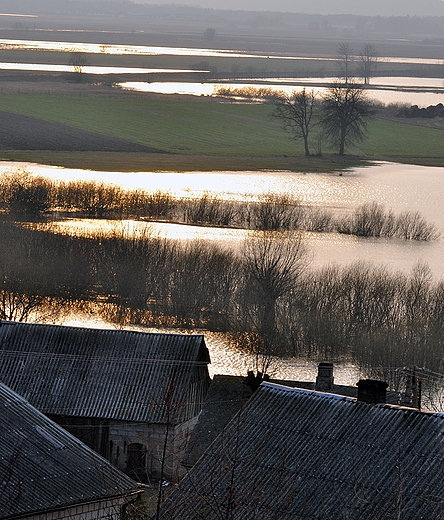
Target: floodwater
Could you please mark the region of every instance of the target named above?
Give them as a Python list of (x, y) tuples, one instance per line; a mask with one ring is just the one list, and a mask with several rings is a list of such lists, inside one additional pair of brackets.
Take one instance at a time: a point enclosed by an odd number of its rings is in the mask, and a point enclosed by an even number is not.
[[(195, 73), (201, 73), (206, 71), (204, 71), (193, 69), (163, 69), (147, 68), (125, 67), (120, 67), (90, 66), (86, 65), (81, 67), (83, 73), (100, 75), (113, 74), (172, 74)], [(73, 65), (40, 64), (32, 63), (23, 63), (1, 62), (0, 65), (0, 70), (38, 71), (39, 72), (75, 72)]]
[[(431, 168), (390, 163), (380, 163), (370, 167), (353, 169), (340, 174), (307, 174), (285, 171), (253, 172), (126, 173), (118, 172), (100, 172), (59, 168), (41, 165), (0, 162), (0, 173), (18, 167), (55, 179), (90, 179), (112, 183), (128, 189), (141, 188), (151, 192), (158, 190), (168, 191), (177, 196), (198, 197), (204, 193), (215, 194), (227, 200), (257, 200), (261, 195), (270, 193), (294, 195), (303, 204), (346, 213), (362, 203), (376, 200), (397, 213), (408, 209), (421, 212), (427, 220), (435, 223), (440, 231), (444, 231), (444, 213), (442, 209), (444, 194), (444, 168)], [(419, 242), (385, 239), (368, 239), (336, 234), (318, 233), (305, 233), (306, 244), (313, 257), (313, 268), (333, 263), (342, 265), (362, 260), (384, 265), (390, 269), (409, 272), (418, 261), (427, 262), (436, 280), (444, 277), (444, 239), (433, 242)], [(75, 233), (91, 232), (94, 225), (99, 231), (116, 229), (134, 233), (146, 227), (150, 233), (178, 240), (209, 240), (228, 248), (241, 247), (246, 231), (161, 223), (144, 223), (132, 221), (111, 222), (83, 219), (58, 223), (60, 227)], [(204, 333), (211, 357), (210, 374), (244, 374), (254, 367), (254, 358), (232, 348), (224, 336), (205, 331), (198, 331)], [(314, 382), (316, 375), (316, 364), (295, 359), (275, 359), (270, 373), (275, 377)], [(339, 384), (355, 385), (362, 375), (357, 367), (351, 364), (342, 363), (335, 368), (335, 381)], [(76, 313), (62, 321), (66, 325), (108, 328), (113, 326), (94, 315)]]
[[(289, 194), (306, 206), (330, 210), (334, 213), (347, 213), (365, 203), (377, 201), (397, 215), (407, 210), (417, 211), (444, 236), (444, 168), (425, 167), (392, 163), (378, 163), (373, 166), (357, 168), (338, 174), (301, 173), (286, 171), (252, 172), (231, 172), (143, 173), (99, 172), (58, 168), (46, 166), (27, 164), (21, 165), (32, 172), (54, 179), (91, 179), (115, 184), (127, 189), (141, 188), (151, 192), (161, 190), (179, 197), (199, 197), (206, 193), (227, 200), (253, 201), (265, 194)], [(320, 267), (333, 263), (344, 265), (360, 260), (369, 261), (386, 266), (390, 269), (408, 272), (420, 261), (427, 263), (436, 279), (444, 278), (444, 238), (429, 242), (376, 238), (366, 238), (330, 233), (305, 233), (305, 242), (313, 258), (312, 267)], [(149, 223), (149, 231), (157, 235), (180, 240), (197, 239), (215, 241), (225, 247), (241, 247), (246, 232), (241, 230), (159, 223)], [(57, 224), (62, 228), (74, 230), (78, 233), (89, 232), (95, 228), (122, 229), (130, 233), (148, 224), (137, 222), (119, 222), (79, 220)], [(0, 172), (19, 166), (15, 163), (1, 162)]]
[[(65, 42), (30, 40), (0, 39), (0, 50), (38, 50), (68, 52), (83, 52), (89, 54), (156, 56), (193, 56), (197, 58), (214, 57), (247, 58), (304, 61), (337, 61), (336, 57), (269, 54), (256, 54), (235, 50), (150, 46), (112, 45), (105, 42), (99, 44), (84, 42)], [(127, 82), (118, 84), (123, 89), (166, 94), (182, 94), (198, 96), (215, 96), (219, 87), (241, 88), (243, 86), (264, 86), (287, 92), (318, 82), (325, 84), (330, 82), (335, 78), (285, 78), (287, 79), (246, 80), (243, 84), (226, 81), (206, 83), (190, 82), (154, 82)], [(369, 94), (372, 99), (386, 104), (391, 103), (416, 104), (422, 107), (444, 101), (444, 81), (437, 79), (432, 86), (429, 80), (414, 78), (392, 78), (387, 82), (385, 78), (373, 78)], [(128, 74), (179, 73), (206, 72), (193, 70), (157, 69), (129, 67), (106, 67), (84, 66), (82, 72), (94, 74), (112, 74), (123, 73)], [(42, 64), (0, 63), (0, 70), (32, 70), (45, 72), (73, 72), (73, 66)], [(382, 57), (378, 61), (392, 63), (406, 63), (429, 65), (442, 65), (444, 60), (419, 58)], [(315, 85), (314, 89), (321, 94), (325, 91), (325, 87)], [(405, 91), (406, 87), (413, 90)]]
[[(99, 44), (84, 42), (65, 42), (32, 40), (10, 39), (0, 39), (0, 48), (7, 50), (40, 50), (68, 52), (78, 51), (91, 54), (138, 55), (163, 55), (209, 57), (225, 57), (252, 58), (290, 60), (308, 60), (337, 61), (337, 57), (317, 57), (297, 55), (290, 55), (249, 53), (245, 51), (235, 50), (199, 48), (192, 48), (156, 46), (115, 45), (104, 42)], [(440, 59), (397, 57), (380, 57), (377, 61), (392, 63), (396, 63), (434, 65), (442, 65), (444, 60)]]
[[(274, 78), (265, 80), (248, 80), (241, 82), (226, 81), (210, 82), (177, 82), (173, 81), (157, 82), (124, 82), (117, 84), (120, 88), (133, 91), (167, 94), (182, 94), (198, 96), (218, 96), (218, 89), (225, 88), (233, 89), (250, 88), (269, 88), (290, 94), (295, 90), (300, 90), (305, 87), (321, 95), (326, 92), (327, 87), (318, 85), (331, 83), (335, 78), (291, 78), (280, 79)], [(433, 78), (388, 77), (386, 78), (373, 78), (370, 86), (366, 91), (370, 99), (386, 104), (394, 103), (398, 104), (417, 105), (422, 107), (444, 103), (444, 80)]]

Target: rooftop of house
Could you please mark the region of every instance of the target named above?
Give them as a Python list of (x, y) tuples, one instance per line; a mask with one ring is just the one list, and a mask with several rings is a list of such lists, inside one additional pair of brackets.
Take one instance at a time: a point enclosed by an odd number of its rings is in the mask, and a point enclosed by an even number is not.
[[(174, 407), (179, 409), (189, 387), (197, 378), (209, 378), (207, 366), (211, 360), (202, 335), (148, 333), (123, 330), (110, 330), (2, 321), (0, 325), (0, 380), (22, 396), (45, 414), (145, 422), (164, 422), (170, 406), (169, 415)], [(192, 407), (181, 406), (180, 415), (195, 413)]]
[[(224, 375), (215, 375), (213, 378), (196, 425), (191, 435), (181, 464), (187, 468), (191, 468), (207, 448), (220, 433), (233, 416), (242, 408), (258, 386), (262, 379), (255, 376), (253, 380), (250, 372), (250, 378), (240, 376)], [(283, 380), (273, 379), (272, 383), (309, 390), (321, 389), (330, 393), (356, 398), (358, 394), (358, 387), (356, 386), (334, 384), (333, 373), (333, 365), (325, 363), (320, 363), (316, 382)], [(399, 404), (399, 394), (394, 392), (386, 392), (386, 401), (393, 404)]]
[(131, 495), (142, 491), (139, 485), (115, 468), (108, 462), (39, 412), (21, 397), (0, 382), (0, 518), (14, 518), (56, 509), (60, 509), (84, 503), (101, 501)]
[(210, 520), (217, 518), (220, 511), (229, 512), (234, 517), (263, 519), (278, 518), (291, 520), (314, 519), (352, 519), (399, 518), (437, 520), (444, 519), (444, 414), (434, 414), (389, 404), (370, 404), (360, 399), (284, 386), (264, 382), (207, 449), (166, 503), (161, 518), (183, 519), (193, 517), (193, 511), (198, 511), (202, 518)]

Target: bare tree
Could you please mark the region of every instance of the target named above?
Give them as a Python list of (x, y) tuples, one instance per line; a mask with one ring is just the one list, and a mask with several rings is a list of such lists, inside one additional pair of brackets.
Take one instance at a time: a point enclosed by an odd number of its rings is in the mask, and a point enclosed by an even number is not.
[(247, 296), (243, 303), (242, 311), (248, 318), (250, 322), (251, 332), (255, 333), (256, 339), (253, 345), (259, 371), (263, 372), (267, 370), (272, 354), (276, 352), (278, 326), (277, 313), (278, 301), (293, 290), (300, 276), (308, 265), (309, 258), (300, 233), (272, 232), (256, 232), (246, 241), (243, 256), (243, 268), (245, 279), (245, 291)]
[(377, 51), (374, 45), (367, 43), (362, 48), (359, 54), (360, 70), (360, 74), (364, 81), (364, 84), (369, 84), (372, 76), (376, 68), (378, 59)]
[(290, 95), (282, 93), (277, 100), (273, 116), (281, 121), (283, 128), (293, 135), (293, 139), (302, 141), (304, 145), (305, 157), (310, 155), (308, 139), (313, 120), (316, 97), (314, 90), (308, 91), (304, 88), (300, 91), (293, 91)]
[(331, 84), (323, 98), (321, 108), (322, 112), (321, 117), (321, 122), (327, 138), (333, 146), (338, 147), (338, 152), (341, 156), (345, 154), (345, 146), (364, 140), (368, 119), (374, 111), (363, 90), (358, 84), (351, 82), (344, 83), (338, 81)]
[(345, 83), (348, 83), (351, 73), (352, 52), (351, 46), (347, 43), (341, 43), (338, 48), (339, 58), (338, 58), (340, 69), (340, 76), (344, 79)]
[(74, 51), (70, 53), (69, 64), (73, 66), (74, 73), (79, 74), (83, 73), (84, 68), (89, 62), (88, 58), (86, 54), (80, 51)]

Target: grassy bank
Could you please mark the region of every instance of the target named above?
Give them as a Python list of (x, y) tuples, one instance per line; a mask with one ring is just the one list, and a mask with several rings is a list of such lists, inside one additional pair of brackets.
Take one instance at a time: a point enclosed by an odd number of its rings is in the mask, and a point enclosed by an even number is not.
[[(356, 165), (362, 161), (384, 160), (444, 166), (443, 131), (409, 124), (404, 120), (399, 121), (376, 119), (370, 123), (368, 138), (356, 148), (348, 150), (349, 155), (344, 158), (337, 157), (326, 145), (322, 146), (323, 157), (303, 157), (302, 147), (280, 128), (279, 122), (271, 118), (272, 105), (221, 103), (205, 98), (189, 99), (140, 97), (136, 98), (67, 96), (26, 94), (5, 94), (0, 97), (0, 109), (60, 123), (167, 151), (167, 154), (132, 154), (93, 152), (71, 152), (67, 142), (65, 150), (53, 152), (43, 151), (2, 151), (2, 159), (28, 161), (72, 167), (122, 171), (181, 170), (226, 170), (295, 169), (305, 171), (330, 171)], [(312, 152), (316, 152), (313, 138)]]

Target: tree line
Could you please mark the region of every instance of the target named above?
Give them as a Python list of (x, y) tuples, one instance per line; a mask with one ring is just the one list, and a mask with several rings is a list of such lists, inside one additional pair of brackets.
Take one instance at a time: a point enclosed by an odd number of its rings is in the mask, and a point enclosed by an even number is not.
[(126, 218), (169, 221), (190, 224), (231, 227), (240, 229), (278, 231), (291, 230), (325, 232), (336, 232), (365, 237), (392, 237), (411, 240), (433, 240), (438, 238), (439, 233), (434, 224), (428, 222), (417, 212), (408, 210), (396, 215), (377, 202), (363, 204), (347, 215), (334, 215), (328, 210), (304, 205), (298, 200), (288, 195), (264, 194), (255, 201), (244, 202), (225, 200), (207, 193), (197, 198), (175, 197), (167, 192), (158, 191), (150, 193), (140, 189), (126, 190), (118, 186), (95, 181), (52, 181), (44, 177), (34, 176), (29, 172), (18, 169), (4, 174), (0, 178), (0, 202), (6, 215), (13, 219), (24, 220), (40, 219), (46, 216), (62, 215), (118, 219)]
[(419, 263), (408, 275), (368, 263), (356, 263), (345, 267), (329, 266), (319, 269), (310, 269), (310, 257), (299, 232), (252, 231), (238, 252), (228, 251), (213, 244), (194, 241), (184, 243), (156, 237), (149, 233), (136, 237), (120, 233), (82, 237), (54, 234), (51, 230), (37, 231), (24, 226), (2, 221), (0, 225), (0, 314), (2, 319), (25, 320), (59, 320), (62, 314), (74, 308), (94, 305), (97, 312), (120, 326), (131, 323), (155, 326), (201, 328), (227, 334), (233, 344), (256, 355), (258, 370), (265, 371), (275, 356), (292, 356), (335, 361), (343, 359), (352, 360), (364, 367), (397, 367), (415, 365), (443, 372), (444, 310), (444, 281), (435, 282), (427, 266)]

